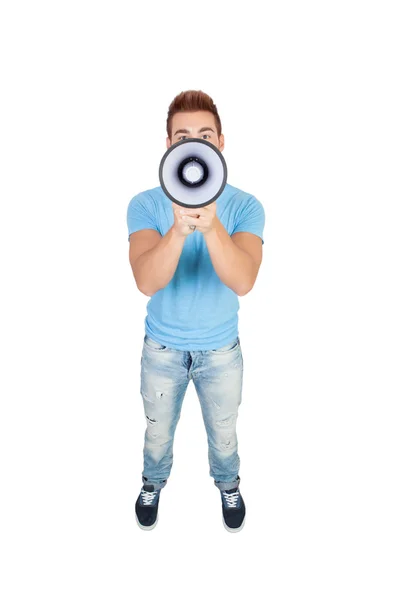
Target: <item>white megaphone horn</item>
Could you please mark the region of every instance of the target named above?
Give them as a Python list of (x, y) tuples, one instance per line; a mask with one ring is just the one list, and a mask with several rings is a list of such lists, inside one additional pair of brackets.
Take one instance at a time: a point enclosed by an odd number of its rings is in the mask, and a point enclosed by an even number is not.
[(174, 203), (187, 208), (197, 208), (206, 206), (215, 201), (224, 189), (227, 179), (227, 167), (221, 151), (207, 140), (189, 138), (175, 143), (166, 151), (161, 160), (159, 170), (159, 181), (164, 192)]

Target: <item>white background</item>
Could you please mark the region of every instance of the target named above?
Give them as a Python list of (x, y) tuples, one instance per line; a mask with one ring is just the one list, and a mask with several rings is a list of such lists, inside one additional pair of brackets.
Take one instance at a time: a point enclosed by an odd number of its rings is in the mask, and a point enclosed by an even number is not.
[[(1, 438), (1, 502), (2, 598), (83, 599), (181, 598), (360, 599), (402, 599), (402, 455), (402, 254), (402, 25), (397, 2), (249, 2), (4, 2), (0, 12), (1, 98)], [(135, 523), (134, 504), (140, 490), (145, 419), (140, 393), (140, 362), (147, 298), (137, 290), (128, 260), (126, 208), (134, 194), (158, 185), (158, 166), (165, 149), (167, 107), (175, 95), (186, 89), (201, 89), (213, 97), (222, 119), (229, 183), (255, 195), (264, 205), (266, 216), (264, 257), (257, 283), (250, 294), (240, 299), (239, 327), (245, 366), (243, 399), (238, 420), (241, 487), (248, 515), (241, 533), (231, 536), (222, 526), (220, 494), (208, 472), (206, 434), (193, 384), (189, 385), (176, 435), (172, 475), (161, 495), (159, 525), (151, 532), (142, 532)]]

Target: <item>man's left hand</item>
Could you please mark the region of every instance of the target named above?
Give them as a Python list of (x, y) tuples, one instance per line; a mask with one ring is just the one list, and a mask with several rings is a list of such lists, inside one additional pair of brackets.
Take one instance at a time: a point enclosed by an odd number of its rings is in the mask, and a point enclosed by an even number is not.
[(197, 208), (188, 208), (180, 207), (179, 213), (184, 222), (191, 226), (195, 225), (195, 229), (204, 234), (208, 233), (213, 230), (216, 226), (218, 218), (216, 214), (216, 202), (213, 202), (205, 207)]

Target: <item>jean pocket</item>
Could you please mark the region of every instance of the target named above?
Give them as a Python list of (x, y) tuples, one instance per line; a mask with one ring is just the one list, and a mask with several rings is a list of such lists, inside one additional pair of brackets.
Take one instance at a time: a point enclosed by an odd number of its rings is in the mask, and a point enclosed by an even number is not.
[(240, 341), (238, 336), (235, 340), (228, 344), (222, 347), (217, 349), (211, 350), (211, 352), (218, 354), (220, 354), (232, 351), (236, 349), (240, 346)]
[(152, 349), (153, 350), (163, 351), (167, 349), (168, 347), (154, 340), (147, 335), (145, 335), (144, 340), (144, 345), (148, 348)]

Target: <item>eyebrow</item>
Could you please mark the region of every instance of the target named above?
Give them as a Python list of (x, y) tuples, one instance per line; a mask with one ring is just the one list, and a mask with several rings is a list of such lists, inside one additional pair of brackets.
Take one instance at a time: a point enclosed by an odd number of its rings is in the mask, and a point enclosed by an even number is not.
[[(201, 133), (205, 131), (212, 131), (214, 134), (214, 130), (210, 127), (201, 127), (203, 128), (199, 129), (198, 133)], [(186, 129), (179, 129), (173, 134), (176, 135), (179, 133), (190, 133), (190, 131)]]

